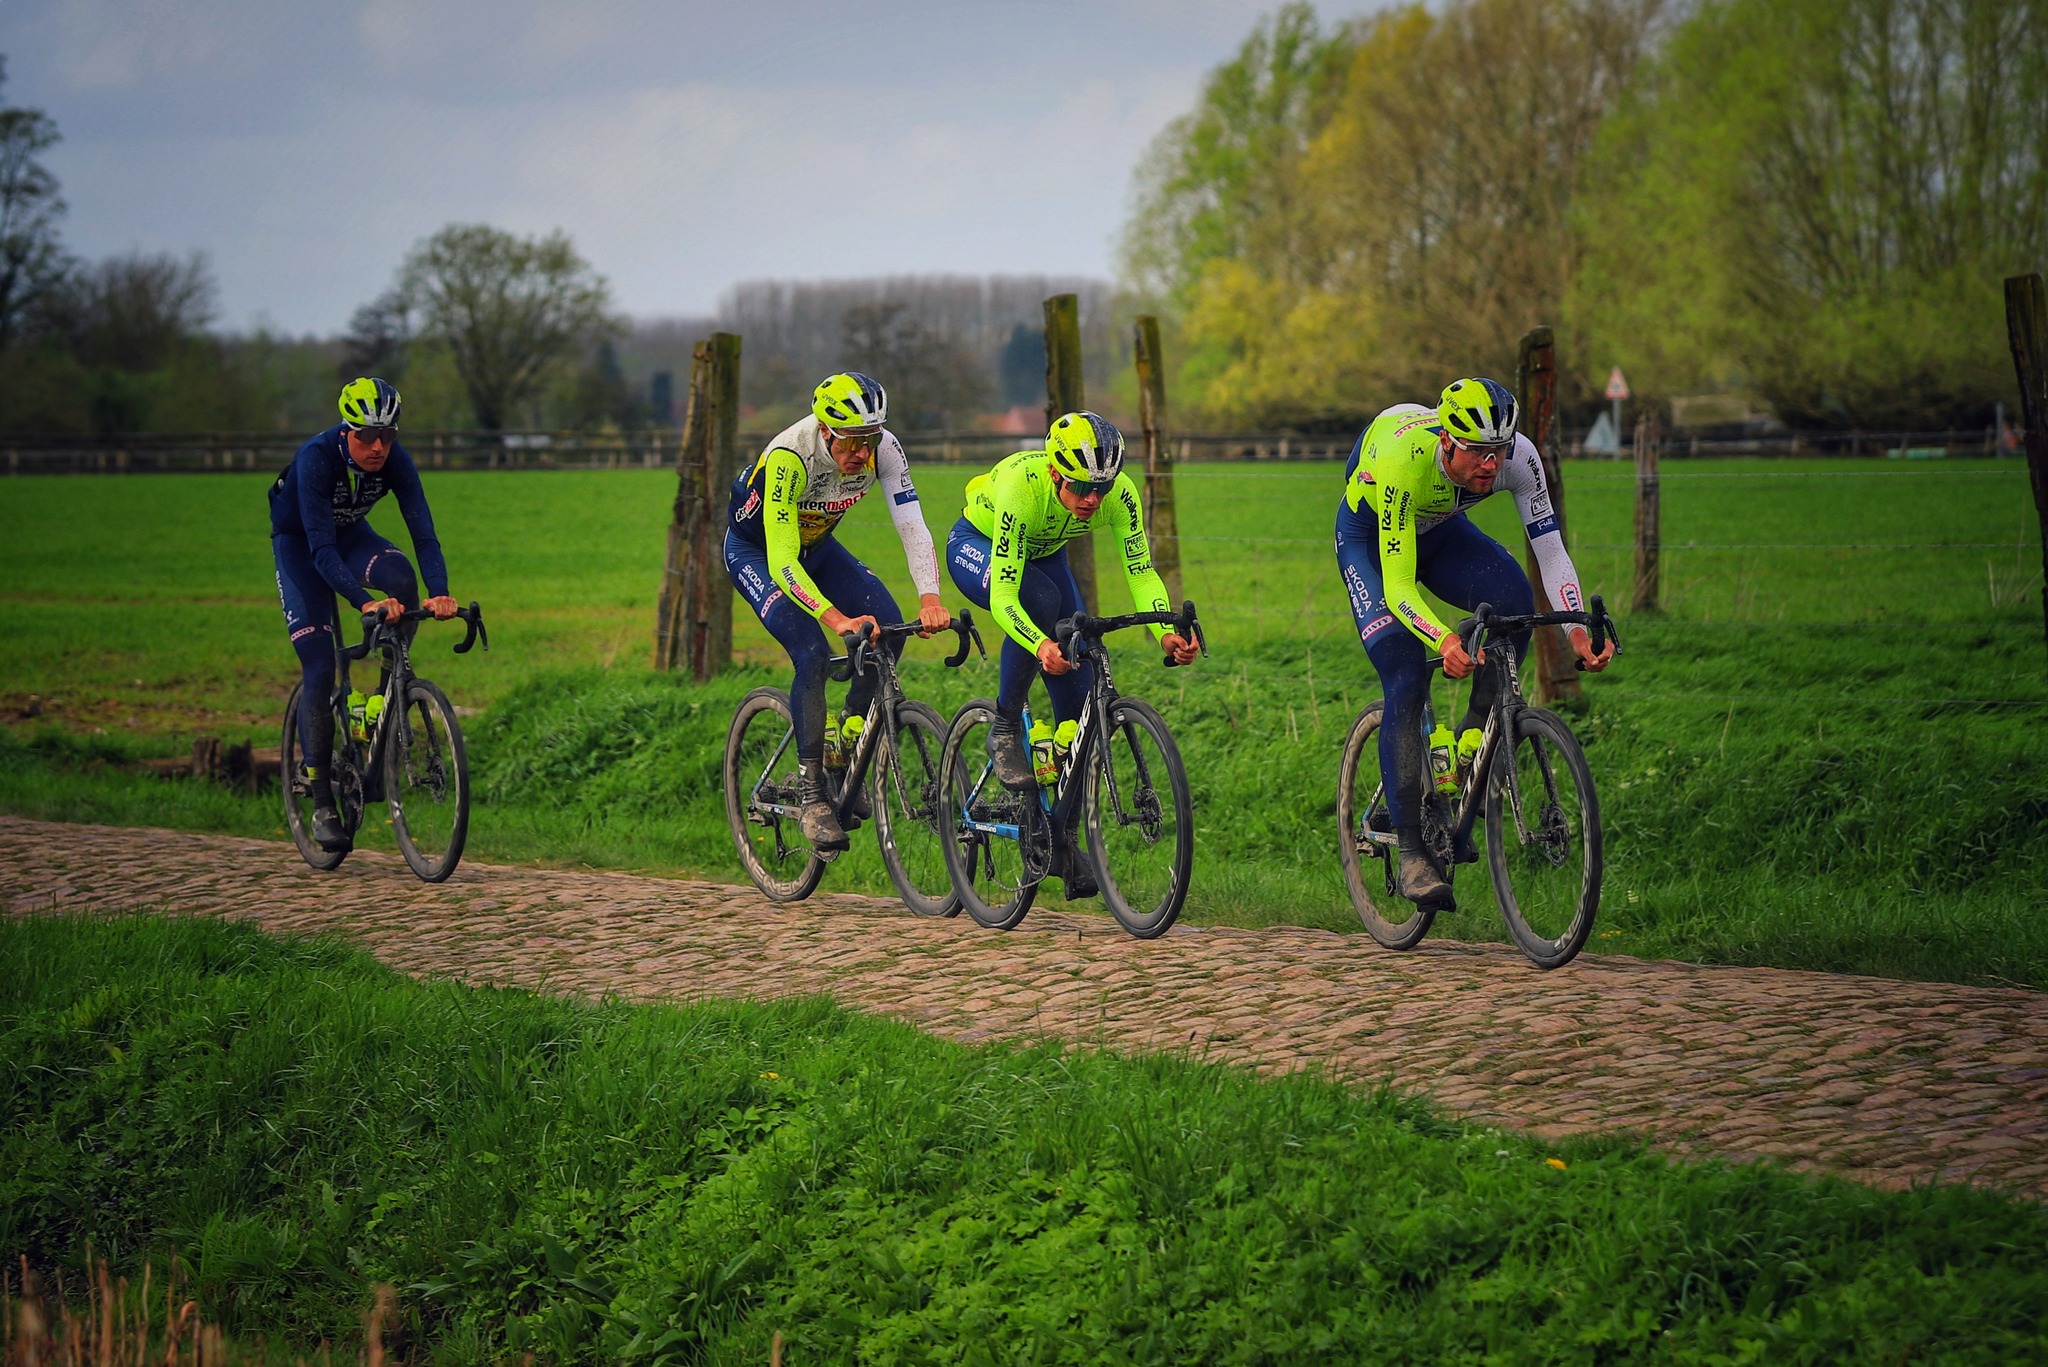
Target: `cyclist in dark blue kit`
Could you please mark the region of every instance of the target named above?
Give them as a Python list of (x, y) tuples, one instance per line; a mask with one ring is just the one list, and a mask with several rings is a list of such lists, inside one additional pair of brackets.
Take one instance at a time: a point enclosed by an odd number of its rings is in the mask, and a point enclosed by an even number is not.
[[(307, 441), (269, 490), (276, 581), (290, 639), (302, 665), (302, 705), (299, 709), (300, 740), (315, 805), (312, 838), (324, 848), (339, 849), (350, 844), (336, 809), (330, 776), (337, 635), (333, 598), (338, 593), (359, 612), (378, 611), (389, 621), (420, 605), (442, 620), (455, 615), (459, 605), (448, 593), (446, 568), (414, 461), (395, 437), (401, 398), (384, 380), (364, 377), (343, 387), (338, 403), (342, 421)], [(370, 527), (365, 515), (387, 492), (395, 495), (431, 596), (421, 605), (414, 568), (400, 550)]]

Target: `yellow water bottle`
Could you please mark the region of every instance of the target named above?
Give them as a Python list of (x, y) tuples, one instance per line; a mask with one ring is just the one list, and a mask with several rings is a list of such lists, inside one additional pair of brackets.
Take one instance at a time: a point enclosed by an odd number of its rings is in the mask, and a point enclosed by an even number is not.
[(1030, 730), (1031, 750), (1034, 774), (1040, 786), (1049, 787), (1056, 783), (1058, 774), (1057, 762), (1054, 755), (1054, 727), (1049, 723), (1041, 719), (1033, 722)]
[(1429, 743), (1430, 766), (1437, 791), (1448, 796), (1456, 794), (1457, 786), (1453, 757), (1455, 743), (1453, 735), (1447, 726), (1439, 724), (1430, 732)]
[(364, 705), (363, 714), (366, 737), (375, 733), (385, 702), (382, 693), (368, 697)]
[(1053, 731), (1053, 749), (1056, 766), (1062, 773), (1067, 768), (1078, 729), (1078, 723), (1075, 719), (1059, 722)]
[(835, 709), (828, 709), (825, 719), (823, 749), (823, 760), (826, 768), (835, 769), (843, 767), (844, 761), (841, 744), (840, 713)]
[(367, 739), (366, 704), (366, 696), (361, 690), (352, 688), (347, 696), (346, 705), (351, 736), (358, 741)]

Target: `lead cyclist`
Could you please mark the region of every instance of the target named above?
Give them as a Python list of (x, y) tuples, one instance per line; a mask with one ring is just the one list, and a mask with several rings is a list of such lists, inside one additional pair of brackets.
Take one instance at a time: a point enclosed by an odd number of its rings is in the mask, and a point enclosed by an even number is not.
[[(1336, 517), (1335, 553), (1363, 645), (1383, 684), (1386, 711), (1378, 733), (1382, 778), (1399, 845), (1399, 893), (1422, 908), (1450, 907), (1453, 889), (1423, 848), (1418, 821), (1426, 767), (1421, 721), (1435, 663), (1452, 679), (1468, 678), (1486, 655), (1469, 656), (1456, 634), (1429, 611), (1418, 585), (1468, 612), (1484, 601), (1510, 615), (1534, 612), (1533, 587), (1513, 555), (1470, 523), (1466, 511), (1503, 487), (1513, 495), (1551, 602), (1560, 610), (1582, 609), (1584, 600), (1534, 444), (1517, 433), (1518, 407), (1514, 395), (1492, 379), (1464, 378), (1446, 387), (1435, 410), (1416, 404), (1396, 404), (1378, 415), (1354, 444)], [(1477, 678), (1457, 741), (1462, 758), (1476, 751), (1483, 719), (1492, 705), (1493, 674)], [(1573, 626), (1567, 635), (1572, 650), (1588, 671), (1604, 670), (1615, 649), (1611, 639), (1595, 654), (1585, 628)], [(1523, 657), (1529, 632), (1508, 638), (1516, 663)]]

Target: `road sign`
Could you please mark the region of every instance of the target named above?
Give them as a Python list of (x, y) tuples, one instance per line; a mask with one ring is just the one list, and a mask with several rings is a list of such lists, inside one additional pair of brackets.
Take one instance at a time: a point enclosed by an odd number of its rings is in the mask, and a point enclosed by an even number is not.
[(1624, 376), (1619, 367), (1614, 367), (1611, 371), (1604, 397), (1610, 400), (1627, 400), (1630, 396), (1630, 392)]

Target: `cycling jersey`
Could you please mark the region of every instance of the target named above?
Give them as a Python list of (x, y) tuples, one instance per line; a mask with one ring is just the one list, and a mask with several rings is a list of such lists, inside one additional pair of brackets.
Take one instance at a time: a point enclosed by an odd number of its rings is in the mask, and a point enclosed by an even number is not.
[[(990, 607), (1008, 636), (1031, 652), (1046, 638), (1019, 603), (1019, 588), (1025, 562), (1047, 557), (1105, 522), (1121, 544), (1126, 582), (1139, 611), (1171, 611), (1164, 584), (1153, 568), (1136, 488), (1128, 473), (1120, 473), (1092, 519), (1077, 518), (1061, 504), (1051, 473), (1050, 457), (1043, 449), (1014, 454), (968, 484), (964, 516), (978, 532), (991, 539), (989, 578)], [(1151, 629), (1156, 640), (1164, 638), (1165, 628), (1155, 624)]]
[(364, 471), (348, 457), (344, 424), (337, 424), (307, 441), (269, 489), (273, 536), (290, 535), (303, 539), (321, 579), (358, 609), (372, 600), (337, 549), (337, 537), (365, 520), (370, 508), (388, 493), (394, 494), (411, 537), (431, 597), (447, 594), (447, 571), (414, 461), (395, 439), (384, 464), (377, 472)]
[(1417, 543), (1421, 536), (1504, 488), (1513, 495), (1554, 608), (1578, 611), (1583, 605), (1577, 574), (1566, 549), (1534, 443), (1519, 434), (1488, 495), (1475, 493), (1450, 481), (1439, 456), (1441, 431), (1434, 409), (1407, 403), (1385, 409), (1368, 428), (1346, 469), (1344, 508), (1339, 511), (1339, 535), (1363, 538), (1380, 537), (1379, 558), (1388, 606), (1412, 633), (1434, 648), (1451, 630), (1427, 610), (1417, 584)]
[(831, 453), (829, 440), (818, 417), (807, 416), (775, 437), (757, 460), (733, 482), (729, 504), (729, 528), (734, 535), (766, 550), (770, 573), (778, 587), (816, 619), (832, 606), (799, 561), (805, 551), (832, 533), (845, 514), (879, 483), (890, 495), (890, 514), (904, 548), (910, 572), (920, 596), (939, 594), (936, 556), (901, 444), (892, 433), (883, 432), (879, 449), (859, 473), (844, 475)]

